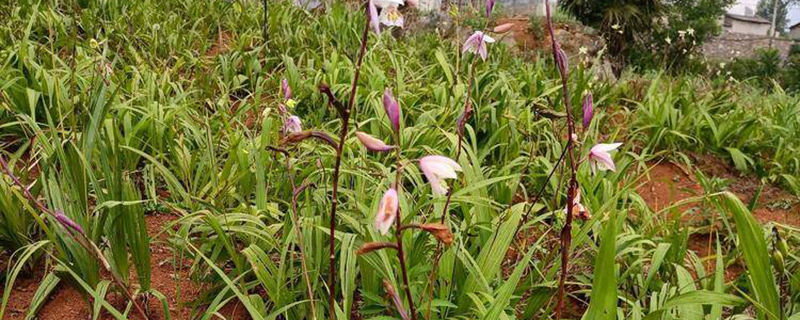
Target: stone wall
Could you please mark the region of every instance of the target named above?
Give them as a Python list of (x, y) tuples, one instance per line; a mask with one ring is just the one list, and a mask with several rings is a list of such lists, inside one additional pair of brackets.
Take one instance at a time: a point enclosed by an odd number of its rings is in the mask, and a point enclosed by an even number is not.
[[(759, 49), (765, 48), (769, 48), (770, 39), (765, 36), (751, 35), (726, 32), (719, 36), (706, 42), (703, 46), (702, 50), (705, 56), (710, 59), (721, 60), (729, 60), (739, 57), (754, 57)], [(783, 58), (787, 58), (790, 47), (795, 41), (776, 37), (772, 42), (772, 47), (779, 50)]]

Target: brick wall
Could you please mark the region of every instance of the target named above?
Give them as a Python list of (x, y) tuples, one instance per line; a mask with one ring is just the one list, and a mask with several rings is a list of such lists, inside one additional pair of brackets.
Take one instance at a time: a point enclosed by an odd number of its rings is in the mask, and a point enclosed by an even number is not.
[[(730, 33), (726, 32), (719, 36), (706, 42), (703, 46), (702, 50), (705, 56), (711, 59), (728, 60), (739, 57), (753, 57), (759, 48), (769, 48), (769, 38), (765, 36)], [(772, 43), (772, 47), (779, 50), (783, 58), (787, 57), (790, 48), (794, 41), (789, 39), (775, 38)]]

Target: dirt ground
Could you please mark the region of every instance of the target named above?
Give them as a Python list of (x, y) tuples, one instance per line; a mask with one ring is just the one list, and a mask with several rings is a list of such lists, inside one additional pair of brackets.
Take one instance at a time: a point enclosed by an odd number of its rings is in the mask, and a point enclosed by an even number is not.
[[(181, 268), (174, 268), (174, 257), (161, 230), (178, 218), (172, 215), (161, 214), (146, 216), (148, 232), (156, 240), (152, 245), (152, 286), (169, 298), (170, 315), (175, 319), (189, 319), (193, 310), (189, 303), (199, 297), (203, 290), (202, 286), (189, 279), (188, 261), (184, 262)], [(677, 201), (703, 194), (703, 189), (691, 170), (670, 162), (651, 163), (648, 179), (637, 190), (652, 210), (659, 210)], [(800, 208), (795, 197), (775, 186), (765, 185), (753, 215), (760, 221), (800, 226)], [(91, 312), (85, 298), (78, 291), (67, 285), (60, 284), (38, 314), (40, 320), (80, 320), (91, 319)], [(748, 204), (761, 183), (754, 177), (740, 175), (722, 160), (709, 156), (695, 156), (695, 167), (707, 175), (729, 180), (728, 188)], [(28, 276), (19, 278), (15, 285), (3, 320), (14, 320), (23, 319), (29, 303), (45, 272), (43, 268)], [(689, 248), (702, 257), (714, 254), (709, 245), (709, 236), (702, 233), (696, 233), (690, 237)], [(227, 319), (247, 319), (246, 311), (240, 306), (230, 304), (222, 312)], [(162, 308), (158, 300), (150, 299), (147, 304), (154, 320), (164, 319)], [(682, 207), (678, 211), (690, 210), (684, 217), (684, 224), (695, 223), (700, 217), (693, 217), (690, 209), (697, 204), (689, 204)], [(742, 272), (741, 266), (734, 265), (729, 268), (727, 278), (732, 279)], [(109, 301), (122, 310), (124, 298), (110, 294)], [(567, 303), (576, 309), (576, 314), (580, 314), (580, 302), (571, 300)], [(100, 318), (113, 319), (110, 315), (105, 314)], [(138, 315), (133, 315), (133, 319), (139, 319)]]

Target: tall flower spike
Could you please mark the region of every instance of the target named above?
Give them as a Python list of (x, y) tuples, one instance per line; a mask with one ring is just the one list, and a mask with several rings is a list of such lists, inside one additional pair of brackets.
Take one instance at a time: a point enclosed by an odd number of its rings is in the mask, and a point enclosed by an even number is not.
[(589, 127), (590, 124), (593, 117), (593, 96), (591, 92), (589, 92), (584, 96), (582, 105), (583, 115), (583, 125), (584, 129)]
[(285, 134), (288, 134), (297, 133), (302, 131), (302, 127), (300, 118), (298, 116), (292, 115), (285, 120), (283, 129)]
[(394, 188), (390, 188), (384, 194), (379, 204), (379, 208), (375, 220), (375, 228), (383, 235), (387, 234), (395, 220), (399, 206), (398, 194)]
[(489, 19), (492, 16), (493, 8), (495, 4), (495, 0), (487, 0), (486, 3), (486, 14)]
[(291, 90), (289, 86), (288, 82), (286, 78), (284, 78), (282, 79), (282, 83), (281, 85), (284, 96), (284, 100), (290, 100), (292, 96), (291, 95)]
[(400, 128), (400, 108), (398, 103), (395, 99), (392, 94), (391, 89), (387, 88), (386, 87), (383, 98), (383, 103), (385, 111), (390, 121), (395, 132), (399, 132)]
[(602, 171), (608, 170), (615, 171), (615, 165), (611, 156), (609, 152), (614, 150), (623, 144), (621, 143), (613, 143), (611, 144), (597, 144), (591, 148), (588, 157), (593, 174), (594, 172), (595, 174), (598, 169)]
[(376, 34), (380, 34), (380, 29), (377, 9), (373, 0), (369, 0), (368, 3), (368, 14), (369, 22), (372, 26)]
[(368, 134), (363, 132), (357, 131), (355, 134), (360, 142), (370, 151), (377, 152), (387, 152), (395, 149), (395, 146), (386, 145), (384, 142)]
[(462, 52), (469, 52), (480, 55), (483, 60), (485, 61), (488, 55), (486, 43), (492, 43), (496, 40), (480, 31), (475, 31), (465, 42), (463, 47)]
[(432, 188), (433, 194), (437, 196), (441, 196), (446, 194), (448, 190), (445, 179), (454, 179), (458, 177), (456, 171), (462, 171), (461, 166), (452, 159), (442, 156), (432, 155), (434, 156), (426, 156), (419, 160), (419, 164), (420, 168), (430, 183)]

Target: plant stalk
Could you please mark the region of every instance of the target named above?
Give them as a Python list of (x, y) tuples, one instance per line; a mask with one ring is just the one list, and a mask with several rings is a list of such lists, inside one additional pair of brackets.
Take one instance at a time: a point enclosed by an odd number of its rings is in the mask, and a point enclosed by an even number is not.
[(555, 319), (559, 320), (561, 319), (564, 302), (565, 281), (568, 275), (569, 257), (569, 251), (572, 239), (573, 203), (578, 186), (577, 179), (577, 165), (574, 155), (574, 142), (575, 128), (573, 118), (571, 112), (571, 102), (568, 87), (568, 71), (567, 67), (566, 57), (561, 50), (555, 36), (552, 20), (550, 2), (545, 0), (546, 14), (546, 22), (551, 41), (554, 59), (559, 66), (558, 67), (562, 81), (562, 98), (565, 109), (568, 132), (567, 150), (570, 168), (570, 180), (567, 195), (567, 205), (566, 220), (561, 232), (561, 272), (558, 289)]
[(360, 51), (354, 73), (348, 105), (340, 114), (342, 122), (342, 127), (340, 132), (339, 141), (336, 151), (336, 157), (333, 175), (332, 199), (331, 208), (329, 234), (330, 232), (329, 247), (329, 300), (330, 316), (333, 320), (337, 319), (335, 311), (336, 295), (335, 284), (336, 280), (335, 269), (335, 239), (336, 213), (338, 205), (338, 185), (343, 149), (349, 129), (349, 125), (350, 115), (354, 106), (357, 92), (357, 85), (364, 56), (366, 52), (366, 48), (370, 24), (368, 10), (368, 3), (365, 3), (365, 14), (367, 18), (362, 36)]
[[(402, 222), (401, 211), (398, 207), (395, 220), (396, 225), (395, 232), (398, 259), (399, 259), (403, 282), (404, 291), (408, 300), (411, 317), (412, 320), (417, 320), (417, 314), (411, 293), (409, 284), (407, 268), (405, 259), (402, 239), (404, 227)], [(400, 139), (400, 134), (396, 132), (395, 135), (396, 141), (398, 146), (396, 150), (396, 167), (395, 188), (398, 193), (402, 190), (402, 186), (401, 144)]]

